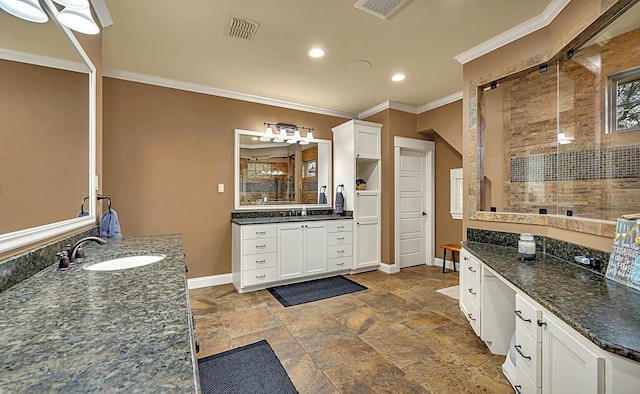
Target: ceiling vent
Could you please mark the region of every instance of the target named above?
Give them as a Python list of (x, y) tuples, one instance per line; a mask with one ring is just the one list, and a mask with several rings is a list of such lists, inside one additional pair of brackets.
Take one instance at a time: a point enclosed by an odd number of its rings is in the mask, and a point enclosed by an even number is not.
[(225, 26), (224, 34), (237, 38), (245, 40), (252, 41), (255, 35), (260, 24), (258, 22), (245, 18), (233, 15), (229, 15), (227, 19)]
[(410, 0), (359, 0), (355, 3), (354, 7), (361, 10), (376, 16), (384, 20), (388, 19), (402, 6)]

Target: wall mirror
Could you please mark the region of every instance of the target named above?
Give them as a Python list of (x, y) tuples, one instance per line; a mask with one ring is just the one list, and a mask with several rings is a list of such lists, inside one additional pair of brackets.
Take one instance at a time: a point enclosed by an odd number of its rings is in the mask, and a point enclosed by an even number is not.
[[(75, 37), (69, 30), (59, 24), (55, 17), (55, 6), (48, 0), (41, 2), (50, 19), (45, 23), (33, 23), (20, 19), (0, 10), (0, 74), (1, 82), (0, 132), (2, 136), (0, 147), (0, 217), (0, 253), (62, 233), (95, 223), (95, 111), (96, 83), (95, 68)], [(85, 196), (89, 196), (84, 206), (85, 216), (78, 216)]]
[[(316, 139), (307, 145), (281, 143), (259, 140), (265, 133), (242, 130), (235, 130), (235, 210), (276, 209), (299, 209), (304, 205), (308, 207), (323, 207), (328, 208), (332, 206), (331, 197), (331, 141)], [(321, 192), (326, 198), (326, 203), (319, 203)]]
[(479, 100), (482, 115), (481, 130), (483, 143), (479, 147), (483, 156), (480, 210), (534, 214), (544, 213), (614, 221), (620, 215), (638, 212), (640, 197), (640, 89), (640, 3), (636, 3), (603, 29), (562, 56), (556, 61), (480, 89)]

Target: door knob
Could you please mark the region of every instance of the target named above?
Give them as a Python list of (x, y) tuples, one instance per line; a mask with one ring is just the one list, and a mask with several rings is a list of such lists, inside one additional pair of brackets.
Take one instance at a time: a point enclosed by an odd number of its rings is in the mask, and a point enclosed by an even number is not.
[(422, 216), (427, 216), (427, 213), (426, 212), (422, 212)]

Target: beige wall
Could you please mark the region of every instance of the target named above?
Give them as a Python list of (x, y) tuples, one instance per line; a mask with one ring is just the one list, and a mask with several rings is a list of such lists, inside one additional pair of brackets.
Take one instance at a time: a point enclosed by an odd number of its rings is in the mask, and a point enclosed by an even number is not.
[[(438, 246), (447, 243), (459, 243), (462, 239), (462, 220), (456, 220), (451, 217), (450, 213), (450, 169), (462, 167), (461, 145), (462, 137), (462, 99), (453, 103), (422, 113), (418, 115), (418, 130), (433, 130), (435, 145), (435, 241), (434, 253), (435, 257), (442, 257), (442, 251)], [(458, 143), (458, 148), (452, 145)]]
[[(464, 65), (463, 70), (464, 101), (463, 108), (463, 162), (465, 170), (464, 186), (465, 190), (465, 204), (464, 227), (487, 228), (503, 231), (520, 231), (525, 226), (509, 223), (500, 223), (474, 220), (469, 217), (477, 210), (480, 203), (479, 194), (480, 181), (477, 175), (476, 166), (477, 162), (476, 151), (478, 138), (477, 129), (477, 117), (470, 119), (469, 107), (476, 104), (477, 90), (478, 86), (521, 72), (531, 67), (553, 60), (555, 55), (562, 56), (565, 50), (584, 36), (583, 31), (593, 22), (607, 17), (615, 9), (634, 0), (609, 1), (591, 0), (584, 0), (579, 2), (570, 2), (560, 14), (546, 27), (489, 53)], [(607, 250), (611, 249), (611, 239), (607, 236), (588, 236), (579, 232), (551, 228), (544, 226), (532, 226), (531, 233), (542, 235), (561, 235), (562, 239)], [(587, 244), (585, 237), (592, 241)]]
[[(234, 207), (234, 128), (263, 131), (265, 122), (283, 122), (313, 128), (315, 138), (332, 139), (331, 128), (342, 123), (347, 119), (316, 114), (113, 79), (104, 78), (104, 163), (103, 191), (112, 196), (113, 208), (117, 211), (124, 236), (176, 233), (182, 234), (190, 278), (227, 273), (231, 272), (231, 231), (230, 214)], [(217, 193), (217, 184), (225, 184), (225, 193)]]

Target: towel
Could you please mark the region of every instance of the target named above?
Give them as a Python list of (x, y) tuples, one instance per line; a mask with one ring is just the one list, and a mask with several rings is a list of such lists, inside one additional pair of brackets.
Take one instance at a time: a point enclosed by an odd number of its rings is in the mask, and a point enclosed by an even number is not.
[(78, 217), (88, 216), (90, 212), (83, 210), (79, 212), (77, 216)]
[(341, 191), (340, 192), (341, 188), (340, 186), (336, 188), (335, 205), (335, 210), (334, 210), (336, 214), (343, 214), (344, 212), (344, 197)]
[(319, 193), (318, 204), (327, 204), (327, 200), (326, 195), (323, 191)]
[(113, 208), (104, 212), (102, 216), (101, 223), (101, 233), (103, 238), (110, 238), (121, 239), (122, 237), (120, 226), (117, 214)]

